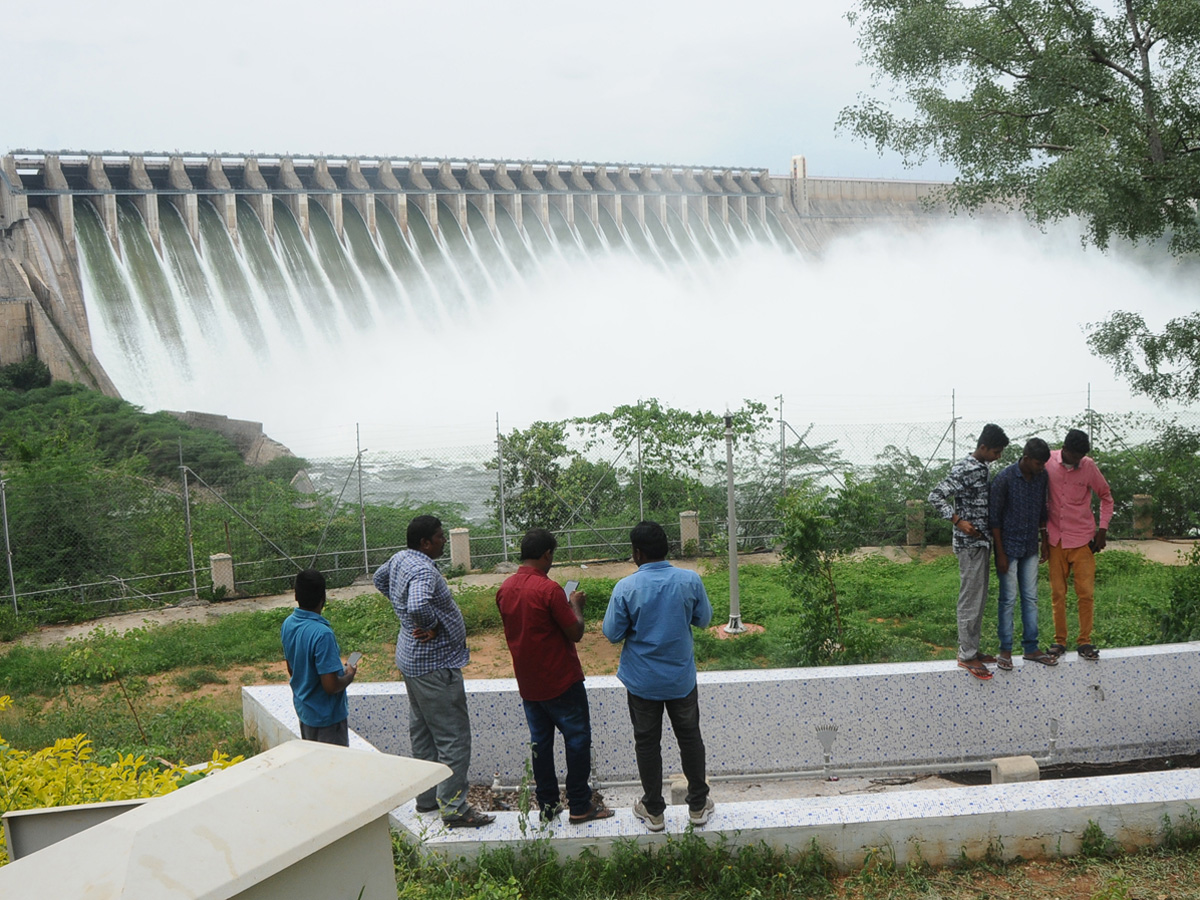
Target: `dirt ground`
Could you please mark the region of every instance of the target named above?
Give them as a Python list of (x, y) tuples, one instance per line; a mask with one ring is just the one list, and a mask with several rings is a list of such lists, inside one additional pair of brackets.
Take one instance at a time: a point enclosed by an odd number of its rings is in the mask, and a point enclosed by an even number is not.
[[(294, 601), (290, 593), (210, 603), (198, 601), (151, 611), (144, 610), (110, 616), (88, 622), (59, 626), (43, 626), (19, 639), (19, 643), (40, 646), (47, 646), (85, 636), (96, 628), (121, 632), (147, 624), (160, 625), (185, 621), (201, 622), (234, 612), (292, 606)], [(484, 678), (512, 677), (511, 665), (502, 634), (486, 634), (472, 637), (469, 643), (473, 661), (464, 672), (465, 677)], [(1158, 539), (1146, 541), (1111, 541), (1108, 548), (1139, 553), (1152, 561), (1169, 565), (1178, 565), (1196, 542), (1189, 540), (1172, 541)], [(595, 674), (615, 674), (618, 651), (596, 631), (589, 631), (578, 646), (585, 671)], [(631, 561), (555, 566), (550, 575), (557, 581), (586, 578), (621, 578), (636, 570)], [(924, 561), (950, 553), (950, 547), (928, 547), (915, 552), (903, 547), (862, 547), (860, 555), (880, 555), (902, 564), (913, 560), (914, 556)], [(451, 588), (465, 586), (499, 586), (509, 573), (473, 573), (451, 580)], [(368, 579), (362, 578), (350, 586), (329, 590), (330, 598), (344, 599), (375, 591)], [(778, 565), (781, 559), (777, 553), (741, 554), (738, 565)], [(707, 559), (673, 560), (674, 565), (703, 572), (714, 561)]]

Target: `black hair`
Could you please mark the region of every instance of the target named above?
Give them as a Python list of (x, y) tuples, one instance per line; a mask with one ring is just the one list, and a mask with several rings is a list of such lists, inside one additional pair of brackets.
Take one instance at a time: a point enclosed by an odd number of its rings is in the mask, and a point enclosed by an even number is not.
[(979, 436), (978, 445), (986, 447), (990, 449), (998, 449), (1002, 450), (1007, 447), (1010, 442), (1008, 437), (1002, 428), (995, 424), (989, 423), (984, 426)]
[(521, 560), (537, 560), (542, 558), (546, 552), (556, 550), (557, 546), (557, 540), (551, 532), (542, 528), (533, 528), (526, 533), (520, 545)]
[(645, 520), (638, 523), (630, 532), (630, 539), (633, 549), (641, 551), (651, 562), (665, 559), (669, 549), (668, 539), (664, 529), (659, 523), (653, 521)]
[(1086, 433), (1078, 429), (1070, 429), (1066, 435), (1063, 444), (1063, 449), (1083, 455), (1087, 455), (1091, 448), (1090, 441)]
[(310, 611), (316, 611), (320, 609), (326, 600), (326, 580), (323, 574), (315, 569), (310, 568), (301, 571), (295, 576), (294, 586), (295, 600), (300, 608)]
[(1044, 463), (1050, 459), (1050, 450), (1047, 442), (1040, 438), (1034, 437), (1028, 440), (1025, 445), (1023, 451), (1024, 456)]
[(406, 543), (408, 549), (420, 550), (422, 540), (431, 540), (438, 529), (442, 527), (440, 519), (431, 515), (420, 515), (411, 520), (407, 528)]

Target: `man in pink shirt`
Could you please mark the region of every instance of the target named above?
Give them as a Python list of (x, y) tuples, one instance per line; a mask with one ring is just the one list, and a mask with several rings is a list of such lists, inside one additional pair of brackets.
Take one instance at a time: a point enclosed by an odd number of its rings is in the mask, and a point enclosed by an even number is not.
[[(1088, 457), (1091, 442), (1084, 431), (1072, 429), (1066, 435), (1061, 450), (1052, 451), (1044, 469), (1048, 476), (1048, 515), (1047, 530), (1043, 537), (1042, 557), (1048, 561), (1056, 642), (1047, 649), (1049, 653), (1059, 656), (1066, 652), (1067, 627), (1066, 602), (1068, 576), (1072, 574), (1078, 605), (1078, 654), (1081, 659), (1097, 661), (1100, 653), (1091, 643), (1094, 610), (1095, 554), (1105, 548), (1107, 529), (1113, 513), (1113, 498), (1108, 484), (1094, 461)], [(1092, 507), (1092, 494), (1100, 498), (1100, 526), (1097, 530)]]

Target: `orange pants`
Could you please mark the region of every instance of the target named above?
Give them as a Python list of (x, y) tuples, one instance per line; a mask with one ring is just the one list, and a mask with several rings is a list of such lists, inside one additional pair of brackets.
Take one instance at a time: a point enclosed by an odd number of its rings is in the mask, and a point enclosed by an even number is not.
[(1054, 643), (1067, 646), (1067, 622), (1066, 601), (1068, 576), (1073, 574), (1073, 582), (1078, 603), (1079, 630), (1077, 645), (1091, 644), (1094, 613), (1094, 592), (1096, 567), (1094, 554), (1089, 546), (1065, 549), (1059, 544), (1050, 547), (1048, 565), (1055, 633)]

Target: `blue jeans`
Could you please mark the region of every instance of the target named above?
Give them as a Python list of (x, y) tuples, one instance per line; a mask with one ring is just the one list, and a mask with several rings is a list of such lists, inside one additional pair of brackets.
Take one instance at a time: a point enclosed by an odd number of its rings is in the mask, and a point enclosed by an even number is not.
[(558, 697), (544, 701), (522, 700), (530, 732), (532, 747), (532, 767), (539, 807), (547, 812), (560, 804), (560, 796), (554, 758), (555, 728), (563, 734), (566, 764), (566, 789), (570, 814), (581, 815), (590, 810), (592, 790), (588, 780), (591, 761), (591, 743), (590, 712), (584, 682), (579, 680)]
[(1011, 652), (1013, 643), (1014, 621), (1014, 608), (1018, 591), (1021, 598), (1022, 639), (1024, 654), (1034, 654), (1038, 649), (1038, 604), (1037, 591), (1039, 554), (1035, 552), (1022, 558), (1010, 558), (1007, 572), (998, 574), (999, 588), (998, 638), (1001, 652)]

